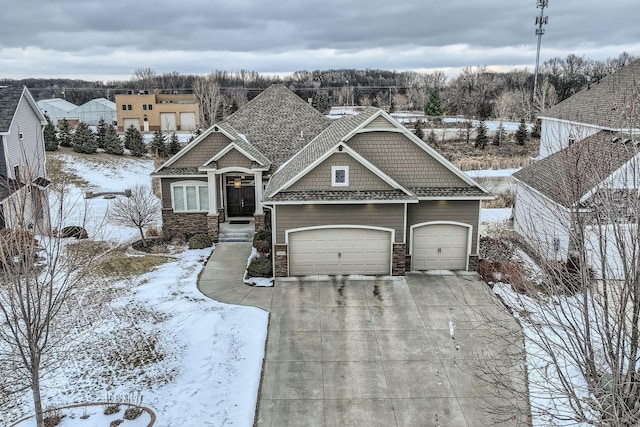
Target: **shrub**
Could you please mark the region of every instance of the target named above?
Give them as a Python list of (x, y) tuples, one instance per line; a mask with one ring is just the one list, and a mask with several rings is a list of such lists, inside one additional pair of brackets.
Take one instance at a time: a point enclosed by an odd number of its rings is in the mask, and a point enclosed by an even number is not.
[(252, 277), (272, 277), (272, 263), (270, 258), (266, 257), (259, 257), (252, 260), (247, 268), (248, 274)]
[(161, 235), (161, 230), (155, 227), (151, 227), (147, 229), (145, 234), (147, 238), (148, 237), (160, 237)]
[(271, 251), (272, 241), (271, 230), (261, 230), (255, 233), (253, 240), (253, 245), (260, 254), (264, 256), (268, 255)]
[(254, 234), (253, 240), (254, 242), (260, 240), (267, 240), (271, 241), (271, 230), (265, 229), (258, 231)]
[(138, 407), (130, 407), (125, 410), (124, 417), (122, 417), (126, 420), (133, 420), (137, 418), (141, 415), (143, 411), (142, 408)]
[(69, 226), (62, 229), (60, 237), (65, 238), (75, 237), (77, 239), (87, 239), (88, 235), (87, 230), (80, 226)]
[(197, 234), (189, 239), (188, 245), (189, 249), (203, 249), (209, 247), (213, 245), (211, 238), (206, 234)]
[(7, 264), (3, 264), (5, 267), (11, 265), (15, 262), (25, 262), (28, 260), (36, 261), (36, 253), (38, 249), (38, 244), (33, 234), (25, 230), (20, 230), (2, 229), (0, 232), (0, 256), (2, 256)]
[(120, 412), (120, 406), (117, 404), (109, 404), (111, 405), (107, 405), (104, 409), (104, 415), (112, 415), (117, 413)]

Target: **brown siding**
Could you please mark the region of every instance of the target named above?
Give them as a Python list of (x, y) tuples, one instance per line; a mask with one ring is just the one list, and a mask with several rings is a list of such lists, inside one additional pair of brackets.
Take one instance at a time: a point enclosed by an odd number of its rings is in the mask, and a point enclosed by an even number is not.
[[(332, 190), (351, 191), (380, 190), (387, 190), (391, 188), (390, 185), (385, 182), (348, 154), (346, 153), (335, 153), (328, 158), (293, 185), (288, 190), (292, 191), (313, 190), (321, 190), (328, 191)], [(349, 166), (349, 187), (332, 187), (331, 183), (332, 177), (332, 166)]]
[(395, 230), (395, 242), (402, 242), (404, 230), (404, 204), (369, 204), (365, 205), (284, 205), (276, 206), (276, 243), (285, 244), (285, 229), (329, 225), (354, 225), (373, 226), (390, 228)]
[(422, 201), (417, 204), (409, 204), (407, 214), (407, 242), (409, 242), (407, 246), (407, 251), (409, 251), (410, 239), (410, 227), (416, 224), (433, 221), (453, 221), (472, 225), (472, 244), (471, 253), (476, 255), (477, 251), (478, 221), (479, 219), (479, 201)]
[(171, 165), (172, 168), (191, 168), (201, 166), (230, 143), (230, 141), (224, 134), (214, 132), (208, 136), (197, 145)]
[(196, 181), (207, 182), (207, 177), (199, 179), (200, 178), (161, 178), (162, 200), (162, 208), (172, 208), (171, 199), (171, 191), (170, 187), (172, 183), (183, 181)]
[(378, 117), (375, 119), (364, 128), (367, 129), (382, 129), (380, 128), (389, 129), (393, 129), (397, 128), (386, 119), (387, 118), (382, 117)]
[(226, 167), (242, 167), (250, 169), (253, 162), (250, 160), (237, 150), (236, 149), (232, 149), (223, 156), (217, 161), (217, 166), (219, 170)]
[(402, 185), (408, 187), (457, 187), (469, 185), (456, 175), (402, 134), (389, 132), (371, 132), (355, 135), (347, 144)]

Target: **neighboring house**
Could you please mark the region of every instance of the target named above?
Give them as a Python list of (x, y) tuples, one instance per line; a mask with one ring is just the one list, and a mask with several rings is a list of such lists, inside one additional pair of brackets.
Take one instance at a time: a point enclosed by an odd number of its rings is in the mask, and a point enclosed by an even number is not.
[(198, 114), (199, 108), (194, 94), (158, 94), (147, 91), (128, 91), (128, 93), (116, 95), (115, 101), (117, 112), (117, 121), (118, 129), (123, 132), (128, 128), (132, 126), (143, 132), (152, 132), (157, 130), (168, 131), (192, 131), (198, 128)]
[(357, 115), (330, 121), (282, 85), (274, 85), (222, 122), (210, 128), (153, 173), (161, 179), (163, 210), (163, 230), (166, 234), (205, 232), (217, 241), (220, 223), (237, 216), (254, 216), (256, 229), (270, 227), (273, 231), (275, 275), (280, 276), (322, 274), (402, 275), (406, 269), (423, 270), (465, 270), (478, 253), (478, 225), (481, 200), (492, 198), (487, 192), (384, 111), (374, 108), (366, 108)]
[(0, 228), (13, 228), (22, 227), (40, 232), (46, 231), (49, 225), (47, 188), (50, 183), (46, 178), (43, 130), (46, 120), (26, 87), (0, 87)]
[(72, 114), (72, 111), (78, 108), (78, 106), (61, 98), (54, 98), (50, 99), (46, 99), (37, 101), (37, 104), (43, 114), (47, 115), (55, 125), (58, 125), (61, 120), (66, 119), (75, 124), (79, 121), (78, 117)]
[(594, 134), (602, 130), (632, 134), (640, 134), (640, 113), (638, 109), (638, 94), (640, 82), (640, 60), (637, 60), (599, 81), (591, 83), (588, 87), (538, 115), (541, 120), (541, 137), (539, 158), (544, 158), (566, 147), (571, 144)]
[(109, 124), (113, 125), (117, 123), (117, 118), (116, 105), (115, 103), (104, 98), (96, 98), (98, 99), (93, 99), (77, 107), (69, 112), (70, 117), (74, 117), (91, 126), (97, 126), (100, 120), (103, 119)]

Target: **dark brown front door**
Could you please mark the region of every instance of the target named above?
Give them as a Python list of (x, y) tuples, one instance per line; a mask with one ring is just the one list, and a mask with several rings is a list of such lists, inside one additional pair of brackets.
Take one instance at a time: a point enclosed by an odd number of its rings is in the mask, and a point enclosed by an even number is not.
[(253, 216), (255, 209), (255, 186), (245, 186), (239, 187), (227, 186), (227, 213), (229, 217), (238, 216)]

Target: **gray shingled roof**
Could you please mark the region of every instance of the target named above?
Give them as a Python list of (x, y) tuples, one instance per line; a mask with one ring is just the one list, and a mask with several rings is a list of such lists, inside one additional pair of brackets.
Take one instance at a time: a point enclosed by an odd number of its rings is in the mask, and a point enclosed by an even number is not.
[(302, 191), (280, 192), (274, 196), (269, 198), (265, 198), (265, 201), (270, 202), (297, 201), (403, 201), (416, 200), (416, 198), (408, 195), (400, 190), (376, 190), (372, 191)]
[(8, 132), (24, 88), (21, 86), (9, 86), (5, 87), (0, 87), (0, 132)]
[(332, 122), (326, 129), (289, 161), (276, 173), (272, 177), (266, 190), (265, 194), (269, 195), (278, 189), (301, 172), (344, 138), (348, 134), (378, 111), (378, 109), (370, 107), (364, 110), (357, 115), (353, 116), (345, 116)]
[(168, 177), (176, 175), (196, 175), (200, 174), (206, 177), (206, 172), (202, 172), (197, 169), (199, 168), (172, 168), (163, 168), (156, 172), (151, 173), (152, 176), (166, 176)]
[(489, 196), (488, 194), (476, 187), (429, 187), (427, 188), (409, 188), (409, 190), (418, 197), (471, 197), (485, 197)]
[(245, 135), (252, 145), (272, 162), (272, 172), (291, 157), (331, 124), (331, 121), (306, 102), (282, 85), (272, 85), (233, 114), (225, 119), (224, 123), (230, 124), (237, 132)]
[(252, 156), (262, 165), (267, 167), (272, 165), (271, 164), (270, 160), (266, 157), (252, 144), (246, 139), (246, 135), (240, 133), (232, 126), (228, 123), (224, 122), (217, 124), (218, 127), (233, 136), (235, 139), (234, 143), (246, 152)]
[(617, 170), (639, 152), (634, 141), (625, 143), (628, 139), (628, 135), (622, 135), (608, 131), (601, 131), (543, 159), (526, 168), (516, 172), (513, 176), (520, 181), (535, 189), (545, 196), (565, 207), (572, 207), (584, 196)]
[(608, 129), (619, 129), (640, 128), (640, 121), (636, 114), (640, 109), (640, 59), (639, 59), (609, 75), (597, 83), (593, 83), (588, 87), (541, 113), (540, 117), (554, 118), (595, 125)]

